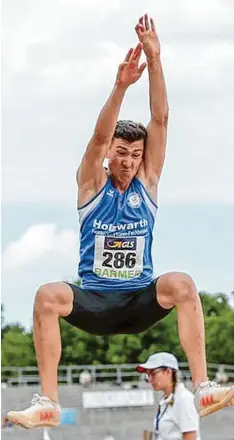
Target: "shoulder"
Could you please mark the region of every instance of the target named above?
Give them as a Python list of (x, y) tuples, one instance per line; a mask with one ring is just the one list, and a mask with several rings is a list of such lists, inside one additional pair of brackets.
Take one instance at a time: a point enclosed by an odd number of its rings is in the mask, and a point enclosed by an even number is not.
[(199, 428), (199, 417), (194, 404), (193, 394), (182, 384), (181, 385), (175, 394), (175, 417), (182, 432), (197, 431)]
[(136, 192), (140, 194), (141, 199), (143, 199), (146, 204), (154, 216), (155, 216), (158, 208), (157, 199), (155, 191), (150, 192), (138, 176), (135, 176), (134, 180), (134, 192), (136, 189)]
[(180, 406), (181, 402), (188, 404), (192, 403), (193, 405), (194, 399), (193, 393), (188, 390), (185, 386), (184, 384), (180, 383), (179, 385), (178, 383), (177, 389), (175, 393), (175, 403)]
[(158, 189), (158, 180), (156, 179), (151, 179), (151, 180), (146, 178), (145, 173), (139, 170), (136, 176), (135, 177), (141, 184), (144, 188), (144, 189), (154, 202), (155, 203), (157, 203)]
[(99, 198), (97, 197), (103, 195), (104, 195), (105, 191), (109, 191), (108, 190), (110, 186), (110, 180), (107, 175), (105, 181), (101, 182), (100, 183), (95, 189), (91, 187), (78, 186), (78, 190), (77, 207), (80, 209), (88, 205), (93, 201)]

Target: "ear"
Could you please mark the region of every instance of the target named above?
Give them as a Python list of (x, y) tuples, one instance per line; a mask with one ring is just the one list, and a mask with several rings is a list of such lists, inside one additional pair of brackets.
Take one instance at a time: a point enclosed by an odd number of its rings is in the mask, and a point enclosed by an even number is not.
[(107, 150), (105, 158), (108, 159), (110, 158), (110, 152), (112, 145), (112, 141), (111, 144), (109, 146), (108, 150)]

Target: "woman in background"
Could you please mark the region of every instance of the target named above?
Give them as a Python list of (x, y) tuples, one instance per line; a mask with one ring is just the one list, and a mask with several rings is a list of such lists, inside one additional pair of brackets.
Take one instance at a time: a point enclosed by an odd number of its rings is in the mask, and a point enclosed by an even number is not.
[(163, 391), (163, 398), (160, 400), (158, 410), (154, 422), (154, 430), (157, 440), (200, 440), (199, 429), (199, 417), (194, 405), (193, 395), (178, 379), (178, 371), (179, 369), (178, 362), (174, 355), (164, 352), (162, 352), (151, 355), (145, 363), (138, 366), (137, 371), (141, 373), (146, 373), (149, 381), (155, 391)]

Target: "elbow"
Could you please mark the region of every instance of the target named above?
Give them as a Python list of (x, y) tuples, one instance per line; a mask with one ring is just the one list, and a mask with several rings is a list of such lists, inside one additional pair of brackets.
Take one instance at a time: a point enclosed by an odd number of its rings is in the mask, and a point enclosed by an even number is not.
[(155, 116), (152, 116), (152, 121), (156, 123), (158, 125), (162, 126), (166, 126), (168, 124), (169, 114), (170, 113), (161, 113), (163, 114), (159, 114)]
[(161, 126), (167, 125), (169, 117), (169, 108), (167, 105), (167, 107), (159, 111), (159, 110), (152, 112), (152, 121), (153, 121), (158, 125), (163, 125)]

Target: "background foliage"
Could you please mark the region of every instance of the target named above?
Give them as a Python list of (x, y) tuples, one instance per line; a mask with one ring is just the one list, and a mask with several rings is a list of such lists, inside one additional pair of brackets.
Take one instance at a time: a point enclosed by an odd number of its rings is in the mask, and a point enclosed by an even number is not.
[[(176, 317), (176, 312), (172, 311), (165, 319), (146, 331), (137, 335), (94, 336), (72, 327), (61, 318), (60, 323), (63, 349), (60, 365), (100, 364), (115, 363), (132, 363), (143, 362), (151, 354), (157, 351), (168, 351), (174, 353), (180, 361), (187, 361), (178, 340)], [(230, 304), (227, 296), (222, 293), (211, 295), (205, 292), (200, 292), (205, 316), (207, 359), (210, 363), (234, 364), (234, 311)], [(21, 324), (4, 324), (4, 306), (2, 306), (2, 320), (1, 324), (2, 330), (2, 366), (36, 366), (36, 360), (34, 348), (32, 331), (26, 331)]]

